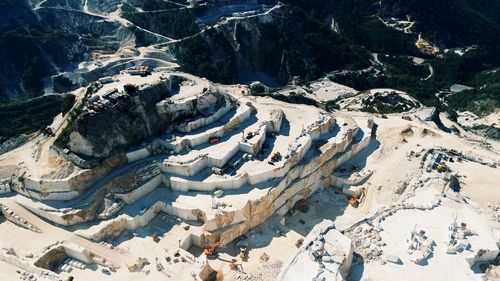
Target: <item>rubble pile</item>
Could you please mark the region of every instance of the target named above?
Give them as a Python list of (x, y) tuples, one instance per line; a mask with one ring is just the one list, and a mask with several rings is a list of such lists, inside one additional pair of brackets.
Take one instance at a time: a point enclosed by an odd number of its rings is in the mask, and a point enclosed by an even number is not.
[(383, 253), (382, 247), (386, 245), (382, 240), (380, 233), (383, 230), (379, 227), (371, 226), (367, 224), (363, 224), (355, 228), (352, 232), (346, 233), (353, 241), (356, 253), (362, 256), (364, 260), (368, 262), (373, 261), (380, 260)]
[(237, 273), (233, 275), (232, 280), (235, 281), (259, 281), (276, 280), (277, 277), (280, 272), (282, 265), (281, 263), (275, 263), (266, 262), (261, 265), (261, 270), (262, 271), (257, 274), (253, 273), (247, 273), (242, 271), (238, 271)]

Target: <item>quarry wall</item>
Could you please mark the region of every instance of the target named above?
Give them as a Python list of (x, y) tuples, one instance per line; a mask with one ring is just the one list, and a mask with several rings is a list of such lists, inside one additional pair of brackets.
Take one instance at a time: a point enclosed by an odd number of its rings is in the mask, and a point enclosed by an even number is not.
[(81, 170), (63, 179), (39, 179), (28, 176), (23, 178), (22, 182), (14, 178), (12, 187), (15, 191), (28, 197), (36, 199), (41, 201), (46, 200), (70, 200), (75, 198), (108, 174), (119, 165), (127, 163), (126, 157), (122, 153), (107, 159), (98, 166), (92, 169)]

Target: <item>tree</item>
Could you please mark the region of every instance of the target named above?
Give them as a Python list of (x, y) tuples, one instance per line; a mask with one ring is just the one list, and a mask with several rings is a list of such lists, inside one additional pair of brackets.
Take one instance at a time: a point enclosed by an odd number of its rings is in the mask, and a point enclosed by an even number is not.
[(75, 96), (72, 94), (68, 94), (64, 96), (62, 102), (61, 109), (63, 116), (72, 108), (75, 102)]

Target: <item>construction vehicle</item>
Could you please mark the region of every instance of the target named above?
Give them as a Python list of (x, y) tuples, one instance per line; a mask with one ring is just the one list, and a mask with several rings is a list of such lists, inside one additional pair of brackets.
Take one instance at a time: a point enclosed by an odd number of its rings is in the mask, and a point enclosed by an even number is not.
[(210, 137), (209, 140), (209, 144), (215, 144), (220, 142), (221, 140), (221, 138), (216, 136), (212, 137)]
[(296, 247), (299, 248), (303, 245), (304, 241), (304, 240), (305, 239), (301, 238), (297, 240), (295, 244)]
[(163, 265), (159, 262), (158, 263), (158, 259), (156, 256), (155, 260), (156, 266), (157, 271), (163, 271), (164, 269)]
[(252, 132), (247, 132), (246, 137), (247, 141), (248, 140), (254, 137), (255, 134)]
[(351, 168), (351, 172), (355, 172), (360, 170), (360, 167), (358, 163), (355, 163)]
[(212, 174), (218, 175), (222, 175), (224, 174), (224, 170), (220, 168), (216, 167), (212, 167)]
[(153, 233), (152, 238), (155, 243), (157, 243), (161, 240), (160, 239), (157, 234), (158, 233)]
[(248, 251), (247, 247), (240, 247), (240, 257), (242, 261), (244, 261), (248, 260)]
[(437, 171), (440, 173), (445, 172), (449, 169), (448, 168), (445, 162), (441, 162), (437, 169)]
[(349, 205), (355, 208), (357, 208), (364, 198), (366, 194), (366, 192), (365, 188), (361, 188), (357, 190), (356, 191), (353, 196), (349, 199)]
[(274, 153), (271, 159), (272, 162), (276, 162), (280, 161), (282, 157), (280, 152), (278, 151)]
[(133, 264), (127, 265), (129, 272), (137, 272), (141, 270), (148, 261), (146, 258), (138, 258)]
[(220, 242), (216, 242), (212, 244), (209, 248), (205, 248), (203, 251), (203, 253), (207, 256), (212, 256), (218, 248), (220, 244)]
[(239, 270), (243, 271), (243, 268), (241, 263), (237, 263), (233, 260), (229, 265), (229, 267), (230, 269), (235, 271)]
[(353, 197), (351, 199), (350, 197), (348, 204), (349, 202), (349, 205), (355, 208), (357, 208), (359, 204), (359, 201)]
[(238, 270), (238, 264), (234, 263), (230, 263), (229, 266), (231, 270)]

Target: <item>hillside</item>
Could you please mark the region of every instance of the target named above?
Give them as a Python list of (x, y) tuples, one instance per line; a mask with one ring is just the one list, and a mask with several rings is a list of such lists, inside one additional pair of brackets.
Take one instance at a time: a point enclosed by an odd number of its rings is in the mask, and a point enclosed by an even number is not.
[(54, 281), (59, 280), (134, 281), (138, 280), (263, 281), (435, 281), (500, 281), (500, 34), (500, 0), (0, 0), (0, 246), (0, 280)]
[[(258, 80), (271, 87), (278, 87), (293, 83), (307, 84), (327, 75), (331, 80), (362, 91), (374, 88), (391, 88), (403, 90), (427, 105), (436, 106), (442, 111), (471, 111), (485, 116), (498, 108), (498, 92), (492, 79), (485, 78), (487, 86), (481, 87), (482, 76), (500, 67), (500, 44), (496, 43), (500, 35), (500, 5), (492, 0), (478, 2), (469, 0), (424, 1), (324, 0), (286, 0), (278, 6), (275, 1), (250, 1), (237, 5), (206, 4), (190, 8), (185, 1), (168, 2), (153, 0), (118, 1), (81, 0), (16, 1), (8, 0), (1, 3), (0, 34), (1, 59), (3, 63), (0, 67), (0, 104), (16, 102), (51, 93), (64, 93), (86, 85), (104, 75), (112, 75), (129, 67), (146, 63), (151, 66), (174, 67), (222, 83), (249, 83)], [(475, 89), (446, 97), (446, 102), (435, 94), (448, 90), (454, 84), (467, 85)], [(96, 58), (111, 59), (104, 66), (99, 62), (88, 68)]]

